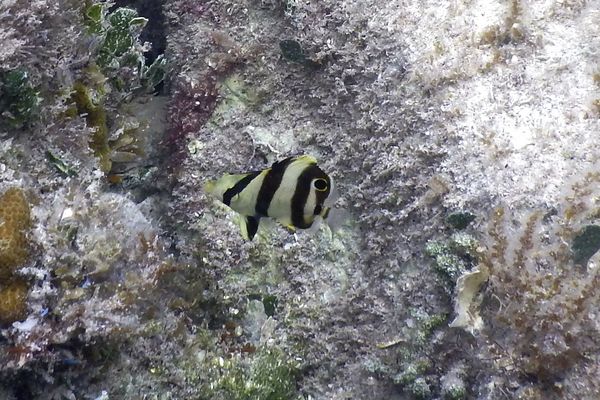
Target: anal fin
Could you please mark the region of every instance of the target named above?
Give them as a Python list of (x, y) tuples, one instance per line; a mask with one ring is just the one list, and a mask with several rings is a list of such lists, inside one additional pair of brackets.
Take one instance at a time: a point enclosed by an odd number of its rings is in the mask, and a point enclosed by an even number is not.
[(246, 240), (252, 240), (257, 232), (259, 224), (259, 218), (252, 216), (245, 216), (243, 220), (241, 220), (240, 226), (242, 233), (243, 238)]

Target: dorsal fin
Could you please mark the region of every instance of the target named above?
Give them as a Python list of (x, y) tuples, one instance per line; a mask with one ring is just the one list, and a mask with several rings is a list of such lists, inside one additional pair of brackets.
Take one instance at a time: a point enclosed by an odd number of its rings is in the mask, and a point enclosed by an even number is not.
[(279, 161), (275, 161), (270, 168), (274, 171), (279, 171), (284, 170), (287, 165), (293, 161), (296, 157), (297, 156), (292, 156), (294, 157), (289, 157)]
[(300, 155), (288, 157), (282, 160), (274, 162), (271, 167), (274, 170), (278, 170), (283, 169), (293, 162), (304, 162), (307, 164), (317, 164), (317, 159), (310, 155)]

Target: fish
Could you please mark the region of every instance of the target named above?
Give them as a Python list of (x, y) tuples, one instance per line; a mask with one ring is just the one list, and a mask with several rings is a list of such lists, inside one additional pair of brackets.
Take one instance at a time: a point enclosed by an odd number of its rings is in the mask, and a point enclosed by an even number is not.
[(226, 174), (216, 180), (207, 182), (204, 186), (204, 190), (235, 211), (243, 217), (240, 226), (243, 238), (251, 241), (256, 236), (261, 218), (272, 218), (292, 231), (296, 229), (317, 229), (322, 220), (327, 218), (338, 196), (334, 181), (317, 164), (316, 158), (310, 155), (297, 155), (276, 162), (266, 169), (239, 174)]

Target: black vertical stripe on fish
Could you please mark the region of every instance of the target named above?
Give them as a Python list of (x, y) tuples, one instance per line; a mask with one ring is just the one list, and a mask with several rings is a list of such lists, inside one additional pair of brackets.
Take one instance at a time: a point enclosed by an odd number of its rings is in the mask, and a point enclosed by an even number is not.
[(223, 195), (223, 203), (230, 207), (230, 205), (233, 197), (238, 194), (246, 188), (254, 178), (256, 178), (262, 171), (256, 171), (250, 173), (246, 176), (240, 180), (232, 187), (227, 190)]
[(292, 225), (301, 229), (308, 229), (313, 223), (306, 223), (304, 219), (304, 208), (309, 196), (313, 179), (326, 176), (317, 165), (312, 164), (306, 168), (302, 172), (298, 177), (295, 191), (291, 201), (291, 215)]
[(258, 229), (259, 223), (259, 219), (254, 217), (248, 216), (246, 216), (246, 232), (249, 239), (250, 240), (252, 240), (256, 233)]
[(268, 216), (268, 210), (271, 202), (277, 190), (280, 186), (286, 169), (295, 158), (294, 157), (290, 157), (278, 162), (274, 163), (269, 171), (264, 178), (257, 197), (257, 201), (255, 206), (256, 214), (260, 216)]
[(321, 204), (317, 202), (316, 206), (315, 206), (313, 214), (316, 215), (320, 215), (320, 214), (322, 211), (322, 206)]

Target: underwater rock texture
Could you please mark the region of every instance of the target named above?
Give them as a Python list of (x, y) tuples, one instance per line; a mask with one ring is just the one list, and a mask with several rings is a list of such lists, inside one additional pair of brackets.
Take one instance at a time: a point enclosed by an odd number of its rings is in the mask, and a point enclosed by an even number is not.
[[(277, 293), (281, 308), (292, 316), (281, 321), (279, 337), (312, 336), (301, 356), (309, 373), (302, 378), (302, 391), (317, 398), (364, 398), (373, 393), (384, 399), (396, 391), (417, 397), (494, 397), (519, 393), (530, 372), (496, 364), (486, 350), (469, 350), (475, 341), (455, 328), (428, 332), (432, 319), (452, 312), (433, 272), (421, 255), (426, 241), (444, 232), (442, 219), (452, 210), (466, 208), (485, 220), (499, 200), (513, 207), (555, 207), (562, 191), (568, 191), (567, 179), (580, 179), (595, 157), (586, 144), (595, 142), (598, 123), (596, 71), (598, 43), (584, 38), (597, 31), (598, 9), (586, 4), (449, 4), (362, 1), (337, 3), (319, 2), (225, 2), (177, 18), (177, 10), (192, 6), (188, 1), (173, 2), (172, 16), (184, 28), (170, 35), (171, 48), (189, 57), (182, 74), (194, 86), (213, 78), (222, 97), (208, 123), (197, 133), (190, 135), (189, 156), (179, 192), (178, 211), (192, 209), (201, 217), (193, 228), (205, 239), (206, 261), (223, 275), (221, 286), (225, 292), (257, 291), (261, 282), (241, 278), (259, 267), (266, 290)], [(233, 222), (224, 221), (222, 208), (198, 196), (186, 196), (201, 180), (227, 172), (262, 168), (277, 157), (301, 152), (316, 154), (324, 168), (337, 178), (342, 195), (341, 204), (353, 213), (352, 222), (330, 241), (325, 230), (315, 237), (299, 233), (295, 239), (280, 229), (268, 230), (265, 238), (250, 245), (241, 243)], [(564, 395), (576, 387), (541, 377), (531, 390), (550, 396)], [(457, 369), (461, 364), (457, 391), (450, 395), (441, 376)], [(487, 325), (495, 324), (493, 313), (499, 305), (488, 304)], [(377, 351), (376, 344), (397, 341), (396, 345)], [(567, 95), (564, 85), (570, 81), (576, 96)], [(506, 252), (518, 250), (520, 243), (511, 243)], [(340, 251), (329, 252), (337, 240)], [(515, 340), (529, 343), (527, 334)], [(264, 260), (256, 259), (257, 246)], [(578, 147), (567, 136), (585, 145)], [(414, 367), (419, 373), (406, 375)]]
[[(14, 273), (32, 285), (27, 295), (27, 315), (3, 327), (0, 348), (0, 395), (8, 398), (321, 399), (598, 398), (598, 333), (597, 236), (597, 146), (600, 117), (600, 6), (594, 2), (438, 2), (355, 0), (165, 1), (166, 53), (171, 69), (164, 98), (145, 94), (141, 68), (121, 57), (104, 70), (94, 65), (108, 42), (89, 32), (90, 21), (104, 21), (91, 2), (0, 0), (1, 71), (27, 70), (26, 88), (35, 87), (39, 100), (26, 107), (6, 107), (8, 123), (20, 109), (18, 124), (0, 124), (0, 191), (16, 185), (28, 193), (32, 207), (31, 256)], [(292, 233), (264, 220), (253, 243), (242, 241), (234, 212), (203, 193), (202, 184), (225, 173), (261, 169), (282, 158), (299, 153), (311, 153), (338, 184), (341, 207), (350, 215), (340, 229)], [(463, 308), (480, 314), (482, 325), (469, 331), (448, 325), (454, 318), (454, 298), (469, 299)], [(489, 282), (465, 296), (458, 281), (478, 267), (489, 272)], [(137, 40), (139, 21), (132, 16), (123, 32), (134, 56), (148, 50)], [(476, 219), (455, 225), (448, 216), (466, 210)]]

